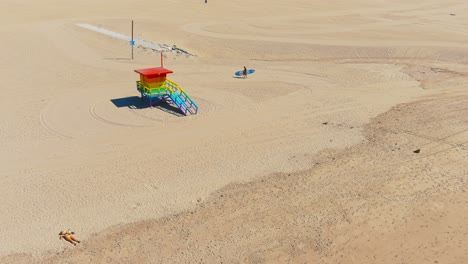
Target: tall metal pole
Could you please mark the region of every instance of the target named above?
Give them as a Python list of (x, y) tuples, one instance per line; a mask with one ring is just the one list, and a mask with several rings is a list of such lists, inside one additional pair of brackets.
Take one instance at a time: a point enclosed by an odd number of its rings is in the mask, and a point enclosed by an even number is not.
[(133, 31), (134, 27), (134, 22), (132, 19), (131, 32), (131, 51), (132, 61), (134, 58), (133, 47), (134, 45), (133, 46), (134, 40), (134, 36), (132, 35), (134, 35)]
[(161, 68), (163, 68), (163, 54), (161, 50), (160, 54), (161, 66)]

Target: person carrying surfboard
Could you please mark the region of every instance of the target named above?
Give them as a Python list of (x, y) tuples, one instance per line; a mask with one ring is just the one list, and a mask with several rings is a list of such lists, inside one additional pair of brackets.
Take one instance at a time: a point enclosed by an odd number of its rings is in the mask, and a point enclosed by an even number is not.
[(247, 78), (247, 76), (255, 72), (255, 69), (248, 69), (244, 66), (242, 70), (237, 71), (233, 74), (236, 76), (237, 79), (237, 77), (242, 78)]

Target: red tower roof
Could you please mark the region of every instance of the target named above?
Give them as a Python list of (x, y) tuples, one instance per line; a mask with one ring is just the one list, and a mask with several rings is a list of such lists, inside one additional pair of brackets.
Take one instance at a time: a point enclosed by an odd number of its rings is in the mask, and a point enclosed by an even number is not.
[(154, 76), (159, 76), (169, 74), (174, 72), (170, 70), (161, 67), (157, 67), (155, 68), (150, 68), (134, 70), (136, 72), (144, 76), (149, 76), (147, 77)]

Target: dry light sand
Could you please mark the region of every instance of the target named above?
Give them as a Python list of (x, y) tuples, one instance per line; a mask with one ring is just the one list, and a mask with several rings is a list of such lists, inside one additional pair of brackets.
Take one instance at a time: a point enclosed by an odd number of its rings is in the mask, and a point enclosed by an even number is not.
[[(210, 1), (90, 0), (4, 0), (0, 2), (1, 97), (0, 102), (0, 263), (468, 263), (468, 2), (464, 0), (370, 0)], [(135, 69), (159, 66), (159, 53), (138, 46), (131, 61), (129, 43), (76, 26), (82, 22), (129, 35), (131, 19), (135, 20), (135, 37), (154, 42), (175, 45), (197, 56), (166, 52), (164, 66), (174, 71), (170, 78), (180, 84), (201, 107), (197, 116), (180, 117), (170, 108), (144, 108), (137, 97)], [(83, 242), (77, 248), (58, 240), (58, 231), (71, 228)], [(232, 77), (243, 65), (258, 70), (246, 80)]]

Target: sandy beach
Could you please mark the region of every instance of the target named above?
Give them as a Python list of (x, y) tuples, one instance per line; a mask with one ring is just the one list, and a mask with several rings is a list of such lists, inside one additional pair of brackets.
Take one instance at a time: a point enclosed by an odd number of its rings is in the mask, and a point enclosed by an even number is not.
[[(468, 47), (468, 3), (460, 0), (398, 1), (347, 0), (341, 1), (292, 0), (287, 2), (255, 1), (166, 1), (130, 0), (99, 1), (4, 1), (0, 5), (1, 58), (0, 135), (0, 263), (468, 263), (468, 212)], [(163, 66), (175, 72), (168, 77), (181, 85), (199, 106), (198, 115), (183, 116), (171, 106), (149, 108), (141, 101), (135, 83), (140, 77), (133, 70), (160, 66), (160, 52), (136, 43), (133, 61), (128, 41), (103, 34), (78, 25), (85, 24), (129, 36), (133, 19), (136, 38), (166, 47)], [(83, 242), (75, 247), (58, 239), (57, 233), (68, 228), (74, 231)], [(233, 75), (245, 66), (257, 72), (242, 80)], [(169, 49), (174, 46), (191, 54)]]

